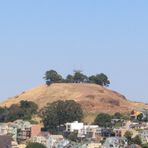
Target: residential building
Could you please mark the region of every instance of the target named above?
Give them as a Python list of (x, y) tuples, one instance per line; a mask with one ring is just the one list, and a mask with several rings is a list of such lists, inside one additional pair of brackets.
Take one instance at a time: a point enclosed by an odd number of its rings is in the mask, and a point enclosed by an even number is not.
[(42, 144), (46, 146), (47, 144), (47, 139), (49, 139), (43, 136), (35, 136), (31, 138), (32, 143), (33, 142), (36, 142)]
[(32, 125), (31, 128), (31, 137), (33, 137), (39, 135), (41, 132), (41, 125)]
[(123, 148), (127, 146), (128, 146), (127, 140), (125, 138), (115, 137), (109, 137), (109, 139), (108, 137), (103, 145), (103, 148), (121, 148), (119, 147)]
[(17, 140), (19, 144), (21, 143), (25, 143), (27, 139), (28, 141), (31, 137), (31, 128), (25, 128), (23, 129), (18, 129), (17, 134)]
[(77, 121), (75, 121), (71, 123), (66, 123), (66, 132), (72, 132), (77, 131), (79, 139), (80, 138), (85, 138), (83, 137), (94, 139), (96, 139), (97, 135), (101, 135), (101, 127), (100, 129), (98, 125), (84, 125), (84, 123), (80, 123)]
[(100, 143), (89, 143), (88, 144), (84, 144), (83, 143), (82, 148), (102, 148), (102, 144)]
[(8, 133), (8, 125), (5, 123), (1, 123), (0, 126), (0, 135), (7, 135)]
[(47, 140), (46, 148), (47, 147), (48, 148), (52, 148), (57, 146), (55, 145), (57, 145), (62, 141), (64, 141), (64, 137), (61, 135), (50, 135)]
[(84, 126), (84, 123), (80, 123), (77, 121), (73, 121), (75, 122), (69, 123), (64, 124), (66, 125), (66, 131), (68, 132), (72, 132), (77, 131), (78, 133), (82, 133), (82, 130)]

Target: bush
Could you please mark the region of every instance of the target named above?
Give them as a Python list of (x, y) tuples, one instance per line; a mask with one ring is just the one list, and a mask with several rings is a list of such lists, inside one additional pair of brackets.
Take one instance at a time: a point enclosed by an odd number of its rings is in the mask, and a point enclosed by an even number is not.
[(144, 144), (143, 143), (142, 148), (148, 148), (148, 143)]
[(124, 138), (127, 138), (129, 144), (133, 143), (132, 142), (132, 139), (133, 133), (129, 131), (126, 131), (124, 136), (126, 137)]
[(110, 127), (111, 126), (111, 122), (112, 116), (108, 114), (104, 113), (100, 113), (99, 116), (98, 114), (94, 122), (94, 123), (102, 127)]
[(142, 141), (140, 137), (140, 136), (137, 135), (137, 136), (132, 139), (133, 143), (139, 145), (143, 144), (142, 143)]
[(28, 148), (46, 148), (43, 144), (37, 143), (30, 143), (25, 147)]

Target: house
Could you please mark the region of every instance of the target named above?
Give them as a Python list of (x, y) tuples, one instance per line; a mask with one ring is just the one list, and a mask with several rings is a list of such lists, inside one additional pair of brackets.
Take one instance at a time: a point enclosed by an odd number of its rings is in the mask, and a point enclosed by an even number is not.
[(84, 126), (84, 123), (80, 123), (77, 121), (73, 121), (75, 122), (69, 123), (64, 124), (66, 125), (66, 131), (68, 132), (72, 132), (77, 131), (78, 133), (82, 133), (82, 130)]
[(32, 125), (31, 128), (31, 137), (33, 137), (39, 135), (41, 132), (41, 128), (42, 126), (38, 124), (39, 125)]
[(101, 136), (105, 138), (110, 137), (114, 137), (115, 135), (115, 131), (114, 133), (113, 129), (109, 129), (105, 128), (101, 130)]
[(130, 129), (122, 128), (122, 127), (117, 129), (113, 129), (114, 134), (115, 132), (115, 137), (124, 137), (125, 133), (128, 131), (132, 133), (134, 135), (131, 137), (134, 137), (138, 135), (138, 131), (134, 129)]
[(31, 128), (32, 127), (31, 123), (29, 121), (17, 120), (12, 123), (18, 128), (16, 129), (20, 129)]
[(86, 138), (91, 138), (93, 140), (100, 140), (101, 131), (102, 129), (98, 127), (100, 126), (97, 125), (84, 125), (83, 130), (83, 134), (84, 134)]
[(51, 148), (55, 147), (62, 141), (64, 141), (64, 137), (61, 135), (50, 135), (47, 140), (46, 146), (47, 148)]
[(36, 143), (34, 142), (42, 144), (46, 146), (47, 142), (47, 138), (43, 136), (35, 136), (31, 138), (31, 142), (33, 142)]
[(67, 140), (61, 140), (63, 141), (59, 141), (55, 146), (57, 148), (65, 148), (71, 143)]
[(11, 135), (12, 139), (15, 141), (17, 141), (17, 127), (13, 124), (9, 123), (8, 126), (7, 134), (10, 135)]
[(11, 141), (11, 148), (20, 148), (17, 142), (15, 141)]
[(23, 129), (18, 129), (17, 134), (17, 140), (19, 144), (21, 143), (25, 143), (26, 141), (26, 140), (30, 139), (31, 135), (31, 128), (27, 128)]
[(15, 126), (14, 127), (12, 123), (4, 123), (0, 124), (0, 135), (11, 135), (12, 138), (15, 142), (17, 138), (17, 128)]
[(25, 143), (26, 140), (30, 139), (31, 135), (31, 130), (32, 124), (31, 126), (30, 122), (21, 120), (15, 120), (17, 121), (13, 122), (14, 125), (17, 129), (17, 140), (19, 144), (21, 143)]
[(100, 129), (98, 125), (84, 125), (84, 123), (80, 123), (77, 121), (75, 121), (71, 123), (66, 123), (66, 132), (72, 132), (76, 131), (78, 133), (78, 137), (81, 138), (87, 138), (96, 139), (97, 137), (97, 135), (101, 135), (101, 127)]
[(31, 138), (31, 142), (35, 142), (40, 143), (46, 146), (47, 144), (47, 139), (48, 139), (50, 135), (49, 132), (43, 132), (39, 131), (41, 132), (37, 135), (35, 135), (33, 136), (32, 134)]
[(103, 145), (103, 148), (121, 148), (119, 147), (123, 148), (127, 146), (128, 146), (128, 142), (127, 142), (126, 138), (114, 137), (109, 137), (109, 139), (108, 137)]
[(0, 135), (7, 135), (8, 131), (8, 125), (5, 123), (1, 123), (0, 126)]
[(48, 148), (54, 148), (52, 147), (57, 148), (62, 148), (69, 144), (69, 141), (64, 139), (65, 138), (61, 135), (51, 135), (47, 132), (40, 132), (39, 135), (31, 137), (31, 142), (35, 142), (40, 143), (44, 145)]
[(82, 148), (102, 148), (102, 144), (100, 143), (90, 143), (82, 145)]

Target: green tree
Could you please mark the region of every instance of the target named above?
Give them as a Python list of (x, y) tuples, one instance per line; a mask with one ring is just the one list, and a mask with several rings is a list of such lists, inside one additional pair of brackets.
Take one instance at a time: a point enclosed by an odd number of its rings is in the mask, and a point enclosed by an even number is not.
[[(8, 111), (9, 109), (8, 120), (9, 121), (11, 121), (12, 122), (18, 119), (24, 119), (25, 113), (20, 107), (18, 104), (13, 104), (9, 107)], [(30, 115), (29, 116), (30, 118)]]
[(21, 101), (20, 104), (13, 104), (9, 107), (8, 108), (4, 107), (3, 109), (1, 106), (0, 111), (0, 122), (8, 122), (12, 121), (12, 122), (18, 119), (29, 120), (31, 120), (32, 116), (36, 114), (37, 114), (38, 106), (38, 105), (31, 101)]
[(133, 143), (132, 142), (132, 139), (133, 133), (129, 131), (126, 131), (124, 135), (125, 138), (127, 138), (129, 144)]
[(57, 101), (47, 105), (44, 109), (41, 110), (41, 116), (43, 120), (44, 126), (47, 129), (51, 132), (53, 132), (53, 133), (58, 131), (58, 126), (59, 126), (66, 123), (66, 122), (81, 121), (81, 120), (83, 116), (83, 112), (80, 105), (74, 101), (73, 100), (59, 101), (61, 100)]
[(97, 74), (96, 76), (93, 75), (89, 77), (90, 84), (91, 83), (95, 83), (99, 85), (108, 87), (110, 83), (110, 80), (109, 82), (108, 77), (103, 73), (99, 73), (101, 74)]
[(25, 147), (28, 148), (46, 148), (46, 146), (42, 145), (44, 144), (36, 143), (30, 143)]
[(97, 74), (96, 77), (96, 84), (103, 86), (109, 86), (110, 82), (108, 79), (108, 77), (103, 73), (99, 74)]
[(0, 122), (6, 122), (8, 120), (8, 116), (9, 112), (7, 107), (0, 107)]
[(102, 127), (110, 127), (111, 126), (111, 122), (112, 116), (108, 114), (104, 113), (100, 113), (99, 116), (98, 114), (94, 122), (94, 123)]
[(46, 71), (44, 79), (46, 80), (46, 83), (47, 85), (53, 83), (57, 83), (62, 81), (62, 76), (58, 74), (55, 70), (48, 70), (50, 71)]
[(132, 140), (134, 144), (141, 145), (142, 143), (142, 141), (139, 135), (135, 136)]
[(116, 112), (113, 117), (113, 118), (118, 119), (122, 119), (122, 114), (118, 112)]
[(67, 74), (66, 81), (68, 83), (73, 83), (74, 81), (74, 80), (73, 76), (69, 74), (68, 76)]
[(25, 110), (25, 111), (30, 113), (32, 116), (32, 114), (36, 114), (38, 109), (38, 105), (35, 103), (31, 101), (22, 100), (20, 103), (20, 108)]
[(144, 144), (142, 144), (142, 148), (148, 148), (148, 143)]
[(92, 83), (96, 83), (96, 77), (97, 76), (93, 75), (89, 77), (89, 82)]
[(73, 78), (75, 83), (86, 82), (87, 82), (88, 79), (86, 75), (85, 75), (80, 71), (74, 71), (74, 75)]

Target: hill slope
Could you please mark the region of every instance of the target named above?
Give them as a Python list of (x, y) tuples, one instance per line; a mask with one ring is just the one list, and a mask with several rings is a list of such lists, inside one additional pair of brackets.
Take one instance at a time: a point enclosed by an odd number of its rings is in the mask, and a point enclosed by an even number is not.
[(50, 86), (43, 85), (27, 91), (20, 94), (5, 101), (0, 104), (3, 106), (10, 106), (11, 104), (18, 103), (22, 100), (28, 100), (33, 101), (38, 104), (40, 108), (44, 107), (46, 104), (60, 99), (63, 100), (73, 99), (74, 100), (81, 104), (83, 109), (85, 112), (94, 113), (103, 112), (108, 113), (123, 112), (127, 112), (132, 110), (133, 109), (137, 109), (148, 108), (148, 106), (143, 103), (138, 103), (129, 101), (122, 95), (116, 92), (98, 85), (92, 84), (70, 84), (61, 83), (57, 84), (53, 84)]

